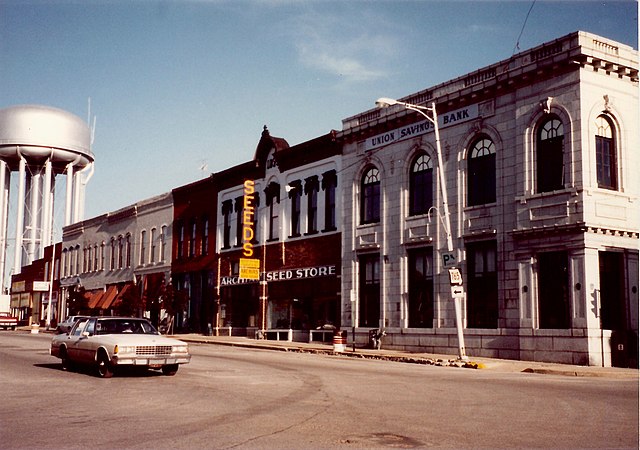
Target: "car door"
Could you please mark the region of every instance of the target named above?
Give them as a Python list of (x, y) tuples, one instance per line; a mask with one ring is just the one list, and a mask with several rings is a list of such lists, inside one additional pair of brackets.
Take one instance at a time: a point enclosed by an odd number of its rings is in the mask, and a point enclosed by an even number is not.
[(95, 361), (95, 342), (96, 318), (92, 318), (87, 321), (77, 342), (77, 349), (78, 361), (84, 363), (90, 363)]
[(83, 360), (82, 357), (81, 346), (86, 337), (83, 336), (86, 327), (89, 322), (89, 318), (79, 320), (71, 330), (68, 336), (67, 341), (67, 352), (69, 359), (76, 362), (80, 362)]

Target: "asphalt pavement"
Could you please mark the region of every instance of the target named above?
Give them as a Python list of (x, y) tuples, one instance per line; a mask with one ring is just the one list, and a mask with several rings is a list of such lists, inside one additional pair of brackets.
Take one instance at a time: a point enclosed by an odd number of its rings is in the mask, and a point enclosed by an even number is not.
[(425, 353), (413, 353), (384, 349), (354, 348), (350, 345), (345, 345), (343, 350), (340, 345), (336, 346), (332, 343), (325, 343), (315, 342), (311, 343), (254, 339), (238, 336), (208, 336), (197, 334), (181, 334), (172, 336), (181, 340), (193, 343), (221, 345), (257, 349), (331, 355), (346, 357), (364, 358), (393, 361), (397, 362), (452, 367), (459, 367), (463, 369), (488, 370), (502, 372), (520, 372), (538, 374), (550, 374), (583, 377), (631, 378), (639, 379), (639, 369), (609, 367), (583, 366), (553, 363), (514, 360), (469, 356), (467, 361), (460, 361), (457, 355), (440, 355)]

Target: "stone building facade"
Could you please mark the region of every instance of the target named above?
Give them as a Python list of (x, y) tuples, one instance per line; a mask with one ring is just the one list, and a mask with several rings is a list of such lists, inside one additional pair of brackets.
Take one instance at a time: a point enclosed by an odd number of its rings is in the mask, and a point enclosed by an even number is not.
[[(638, 54), (632, 48), (589, 33), (576, 32), (453, 80), (400, 99), (407, 104), (437, 109), (442, 162), (439, 166), (433, 123), (403, 105), (370, 110), (344, 120), (338, 139), (343, 142), (343, 202), (342, 323), (354, 326), (361, 342), (373, 327), (386, 329), (385, 347), (450, 354), (457, 352), (456, 318), (450, 277), (444, 259), (455, 260), (463, 278), (462, 319), (467, 355), (599, 365), (637, 365), (638, 305), (638, 234), (640, 223), (639, 180)], [(444, 201), (448, 203), (453, 249), (448, 251)]]
[[(142, 201), (130, 206), (64, 227), (59, 275), (61, 290), (60, 318), (71, 314), (86, 313), (110, 314), (126, 292), (135, 289), (142, 295), (151, 290), (156, 289), (158, 284), (167, 282), (171, 275), (171, 245), (173, 222), (173, 203), (171, 192)], [(83, 292), (86, 302), (80, 311), (68, 303), (73, 292)]]

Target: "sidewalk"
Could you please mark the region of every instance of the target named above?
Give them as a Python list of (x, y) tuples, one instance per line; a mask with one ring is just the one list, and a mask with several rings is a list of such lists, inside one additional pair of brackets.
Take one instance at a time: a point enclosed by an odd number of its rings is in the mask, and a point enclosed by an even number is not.
[(640, 372), (636, 369), (609, 367), (579, 366), (563, 364), (499, 359), (469, 356), (469, 360), (466, 364), (457, 360), (457, 355), (440, 355), (425, 353), (411, 353), (385, 349), (377, 350), (361, 348), (356, 348), (354, 353), (352, 346), (347, 345), (344, 352), (334, 352), (333, 344), (323, 343), (311, 343), (253, 339), (237, 336), (205, 336), (197, 334), (182, 334), (172, 336), (189, 343), (224, 345), (247, 348), (282, 351), (321, 354), (384, 360), (399, 362), (440, 366), (459, 367), (511, 373), (519, 372), (539, 374), (551, 374), (569, 376), (638, 379)]

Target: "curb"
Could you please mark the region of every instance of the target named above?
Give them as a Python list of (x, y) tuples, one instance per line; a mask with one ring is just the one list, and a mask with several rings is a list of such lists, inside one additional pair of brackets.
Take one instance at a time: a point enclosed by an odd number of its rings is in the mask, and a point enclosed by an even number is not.
[(324, 349), (310, 347), (266, 344), (261, 341), (254, 343), (250, 342), (226, 341), (199, 338), (191, 336), (175, 335), (171, 336), (189, 343), (208, 344), (255, 349), (334, 356), (368, 359), (435, 366), (440, 367), (455, 367), (484, 370), (545, 375), (555, 375), (575, 377), (601, 378), (638, 379), (638, 369), (608, 368), (604, 371), (598, 371), (598, 368), (585, 368), (581, 370), (581, 366), (575, 367), (571, 366), (554, 368), (544, 367), (535, 367), (532, 362), (522, 361), (514, 361), (509, 369), (510, 362), (505, 363), (497, 363), (495, 368), (491, 362), (461, 361), (456, 359), (436, 358), (405, 355), (394, 355), (382, 353), (376, 354), (368, 352), (355, 352), (349, 351), (337, 352), (330, 348)]

